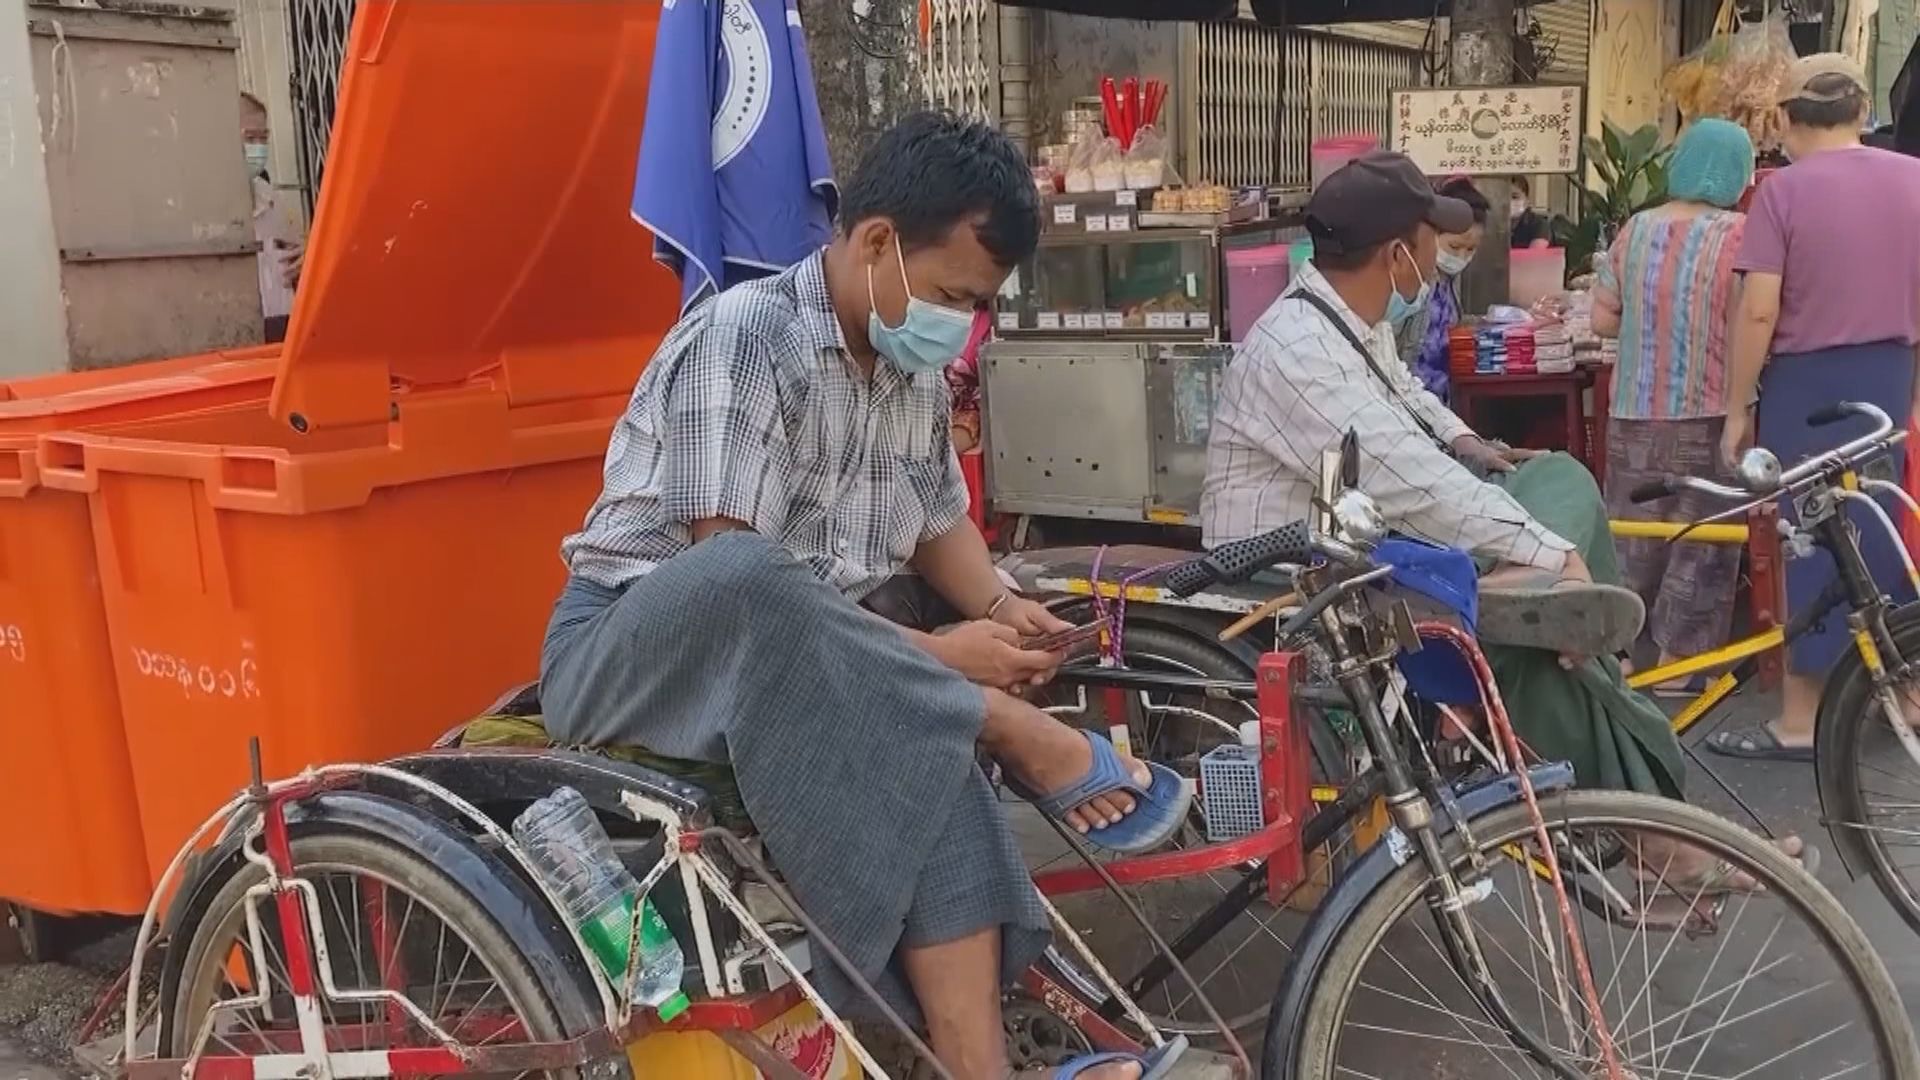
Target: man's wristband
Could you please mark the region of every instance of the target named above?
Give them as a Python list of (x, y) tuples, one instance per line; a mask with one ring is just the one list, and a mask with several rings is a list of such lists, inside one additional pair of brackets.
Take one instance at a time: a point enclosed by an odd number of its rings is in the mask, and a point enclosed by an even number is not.
[(997, 612), (1011, 597), (1011, 592), (1003, 590), (992, 602), (987, 608), (981, 618), (989, 621), (993, 619)]

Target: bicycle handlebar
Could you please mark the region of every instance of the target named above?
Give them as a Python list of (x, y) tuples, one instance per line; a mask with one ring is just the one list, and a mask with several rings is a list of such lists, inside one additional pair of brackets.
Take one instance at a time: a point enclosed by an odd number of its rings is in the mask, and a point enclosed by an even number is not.
[(1214, 584), (1227, 584), (1243, 581), (1260, 571), (1284, 563), (1303, 563), (1310, 557), (1316, 546), (1306, 522), (1295, 522), (1277, 529), (1218, 547), (1201, 557), (1176, 566), (1166, 577), (1166, 587), (1178, 597), (1189, 597)]
[[(1782, 472), (1773, 490), (1792, 489), (1819, 473), (1838, 464), (1848, 463), (1870, 451), (1878, 451), (1891, 444), (1894, 425), (1890, 417), (1875, 405), (1862, 402), (1840, 402), (1815, 410), (1805, 421), (1811, 426), (1826, 426), (1857, 415), (1874, 421), (1873, 430), (1840, 446), (1811, 458)], [(1682, 490), (1689, 490), (1728, 500), (1739, 500), (1769, 493), (1694, 477), (1668, 476), (1639, 486), (1630, 493), (1631, 502), (1641, 503), (1663, 498)]]

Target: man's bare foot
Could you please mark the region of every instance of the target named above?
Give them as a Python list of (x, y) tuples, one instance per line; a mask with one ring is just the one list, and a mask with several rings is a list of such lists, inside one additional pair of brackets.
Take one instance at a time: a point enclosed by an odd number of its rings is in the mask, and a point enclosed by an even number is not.
[[(1648, 838), (1641, 843), (1637, 873), (1640, 880), (1663, 891), (1685, 896), (1698, 892), (1709, 892), (1714, 894), (1759, 892), (1762, 886), (1751, 875), (1730, 867), (1712, 854), (1687, 844), (1665, 838)], [(1775, 846), (1784, 854), (1798, 862), (1804, 858), (1808, 849), (1800, 837), (1791, 835), (1774, 841)]]
[[(1031, 790), (1043, 793), (1059, 791), (1085, 777), (1093, 765), (1093, 752), (1086, 735), (1030, 705), (996, 691), (988, 691), (988, 719), (980, 740), (987, 751)], [(1064, 820), (1077, 831), (1085, 834), (1095, 828), (1115, 824), (1134, 810), (1137, 801), (1130, 793), (1116, 792), (1095, 797), (1065, 813)], [(1143, 787), (1152, 784), (1152, 775), (1143, 762), (1122, 755), (1130, 776)]]

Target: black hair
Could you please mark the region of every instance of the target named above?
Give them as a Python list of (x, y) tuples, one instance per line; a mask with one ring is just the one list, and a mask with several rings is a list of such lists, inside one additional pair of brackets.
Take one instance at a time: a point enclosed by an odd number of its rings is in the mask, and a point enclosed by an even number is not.
[(1326, 250), (1316, 241), (1312, 260), (1315, 266), (1324, 272), (1329, 271), (1339, 273), (1356, 271), (1363, 268), (1385, 248), (1394, 243), (1405, 243), (1410, 250), (1414, 247), (1418, 232), (1417, 227), (1402, 237), (1394, 237), (1351, 252), (1334, 252)]
[(1438, 194), (1466, 203), (1472, 212), (1473, 220), (1476, 224), (1485, 225), (1490, 212), (1490, 203), (1469, 178), (1457, 177), (1442, 184), (1438, 190)]
[(1852, 78), (1843, 74), (1834, 73), (1817, 76), (1808, 81), (1805, 89), (1822, 95), (1841, 94), (1836, 100), (1820, 101), (1793, 99), (1783, 104), (1790, 124), (1807, 128), (1832, 129), (1859, 125), (1867, 107), (1866, 95)]
[(1511, 186), (1530, 198), (1531, 194), (1530, 181), (1524, 176), (1513, 176), (1510, 180)]
[(873, 217), (891, 220), (906, 251), (943, 243), (956, 225), (975, 221), (977, 239), (1001, 268), (1016, 266), (1036, 250), (1040, 234), (1039, 197), (1030, 170), (1015, 143), (989, 124), (963, 118), (947, 111), (919, 111), (907, 116), (881, 135), (865, 154), (842, 196), (840, 225), (844, 232)]

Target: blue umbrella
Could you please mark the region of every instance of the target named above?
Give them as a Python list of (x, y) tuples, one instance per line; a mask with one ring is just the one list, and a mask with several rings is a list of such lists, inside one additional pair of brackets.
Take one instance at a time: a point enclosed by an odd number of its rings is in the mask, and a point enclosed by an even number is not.
[(681, 277), (683, 310), (711, 293), (792, 266), (829, 242), (837, 198), (799, 13), (792, 0), (666, 0), (660, 21), (632, 205), (633, 217), (655, 234), (655, 257)]

